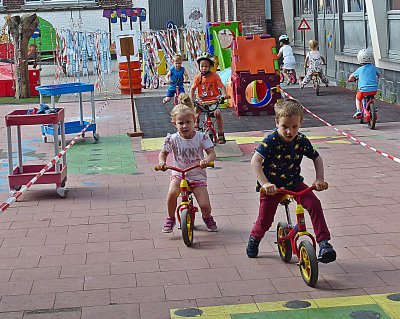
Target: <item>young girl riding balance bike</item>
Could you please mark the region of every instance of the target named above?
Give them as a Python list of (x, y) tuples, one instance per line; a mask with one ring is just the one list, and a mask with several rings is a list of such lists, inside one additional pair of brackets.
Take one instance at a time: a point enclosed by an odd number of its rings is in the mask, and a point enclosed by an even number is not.
[[(298, 192), (309, 187), (303, 182), (304, 178), (300, 174), (302, 157), (306, 156), (313, 160), (316, 173), (316, 178), (313, 184), (318, 192), (327, 189), (327, 184), (324, 180), (324, 170), (322, 158), (305, 135), (298, 132), (303, 119), (303, 108), (297, 100), (289, 99), (275, 103), (276, 128), (272, 133), (265, 137), (260, 145), (256, 150), (251, 161), (251, 165), (257, 179), (257, 191), (263, 188), (265, 192), (260, 193), (260, 204), (258, 217), (251, 231), (246, 251), (249, 258), (257, 257), (261, 240), (272, 225), (277, 207), (281, 200), (282, 194), (278, 194), (279, 187)], [(323, 263), (333, 262), (336, 258), (336, 253), (329, 241), (330, 235), (319, 199), (310, 191), (301, 198), (301, 203), (310, 214), (316, 238), (320, 248), (318, 260)]]
[[(173, 123), (177, 129), (176, 133), (166, 136), (162, 149), (159, 154), (159, 158), (158, 169), (165, 170), (167, 158), (170, 153), (173, 153), (174, 166), (179, 168), (184, 169), (199, 163), (201, 168), (196, 168), (187, 172), (186, 177), (199, 205), (202, 214), (203, 220), (206, 225), (208, 230), (212, 232), (217, 231), (217, 225), (211, 214), (211, 206), (207, 186), (207, 172), (204, 170), (216, 157), (213, 144), (207, 134), (195, 130), (195, 115), (193, 109), (183, 104), (179, 104), (173, 108), (171, 114)], [(169, 189), (167, 196), (167, 209), (168, 213), (162, 231), (168, 233), (172, 232), (176, 223), (175, 214), (177, 206), (177, 199), (180, 193), (180, 176), (179, 172), (172, 171)], [(204, 157), (204, 150), (207, 155)]]

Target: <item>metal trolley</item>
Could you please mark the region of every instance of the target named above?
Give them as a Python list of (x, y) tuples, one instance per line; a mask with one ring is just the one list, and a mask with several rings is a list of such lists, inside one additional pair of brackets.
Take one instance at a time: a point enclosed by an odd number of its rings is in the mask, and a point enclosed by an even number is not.
[[(99, 141), (99, 135), (96, 131), (95, 114), (94, 91), (94, 85), (90, 83), (75, 82), (73, 83), (69, 83), (53, 85), (40, 86), (36, 87), (40, 94), (40, 104), (43, 104), (43, 96), (46, 95), (51, 97), (51, 108), (54, 109), (55, 107), (55, 96), (64, 94), (79, 93), (80, 121), (71, 121), (65, 123), (65, 134), (69, 134), (78, 133), (83, 130), (83, 128), (90, 124), (86, 131), (87, 132), (93, 132), (93, 136), (94, 140)], [(91, 92), (91, 108), (92, 118), (91, 122), (84, 121), (83, 116), (83, 108), (82, 93), (85, 92)], [(42, 138), (44, 142), (47, 142), (47, 135), (53, 135), (53, 129), (51, 125), (42, 125)]]
[[(44, 114), (27, 114), (29, 110), (15, 110), (5, 116), (5, 120), (7, 132), (8, 156), (8, 178), (10, 190), (15, 192), (21, 189), (22, 185), (27, 185), (42, 169), (46, 167), (46, 164), (37, 164), (23, 165), (22, 145), (21, 126), (34, 125), (47, 125), (52, 127), (54, 140), (54, 153), (56, 157), (59, 153), (59, 145), (58, 140), (60, 135), (61, 143), (61, 148), (64, 149), (65, 145), (65, 135), (64, 112), (64, 108), (57, 108), (54, 113)], [(36, 181), (36, 184), (50, 184), (55, 183), (57, 194), (62, 198), (66, 198), (68, 190), (64, 187), (67, 179), (67, 172), (66, 155), (64, 154), (56, 163)], [(14, 168), (13, 160), (12, 133), (12, 126), (16, 126), (17, 144), (17, 151), (18, 165)]]

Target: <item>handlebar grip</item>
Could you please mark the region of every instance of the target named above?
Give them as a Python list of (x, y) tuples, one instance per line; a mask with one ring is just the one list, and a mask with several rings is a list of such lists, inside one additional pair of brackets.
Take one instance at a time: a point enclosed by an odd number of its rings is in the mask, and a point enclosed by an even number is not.
[(157, 164), (154, 168), (155, 171), (166, 171), (167, 170), (166, 166), (165, 168), (160, 168)]
[(215, 162), (213, 161), (209, 163), (207, 167), (214, 168), (215, 166)]

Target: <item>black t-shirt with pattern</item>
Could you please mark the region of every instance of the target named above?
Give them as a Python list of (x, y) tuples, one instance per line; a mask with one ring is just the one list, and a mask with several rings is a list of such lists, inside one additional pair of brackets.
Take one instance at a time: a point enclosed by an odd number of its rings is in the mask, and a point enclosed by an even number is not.
[[(319, 153), (315, 150), (310, 141), (305, 135), (299, 132), (297, 136), (290, 142), (284, 141), (279, 135), (276, 128), (272, 133), (265, 137), (256, 150), (257, 153), (264, 159), (262, 163), (263, 170), (266, 177), (269, 182), (277, 186), (278, 188), (283, 187), (290, 190), (295, 188), (300, 183), (305, 179), (300, 175), (301, 171), (301, 163), (303, 156), (305, 156), (313, 160), (319, 156)], [(257, 187), (256, 189), (258, 192), (261, 186), (257, 181)]]

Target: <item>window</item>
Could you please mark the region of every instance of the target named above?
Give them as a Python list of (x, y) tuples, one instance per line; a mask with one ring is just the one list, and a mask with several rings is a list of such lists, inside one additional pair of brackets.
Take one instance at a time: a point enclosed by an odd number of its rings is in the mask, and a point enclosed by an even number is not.
[(400, 0), (389, 0), (389, 10), (400, 10)]
[(301, 6), (303, 15), (304, 14), (312, 14), (313, 12), (313, 0), (301, 0)]
[(364, 0), (345, 0), (345, 4), (344, 9), (345, 12), (363, 12), (364, 10)]
[(333, 14), (335, 10), (335, 12), (337, 12), (335, 9), (334, 4), (334, 0), (319, 0), (318, 8), (318, 12), (319, 14), (323, 14), (325, 8), (325, 13), (328, 14)]
[(94, 0), (25, 0), (25, 4), (38, 4), (61, 3), (80, 3), (97, 2)]

